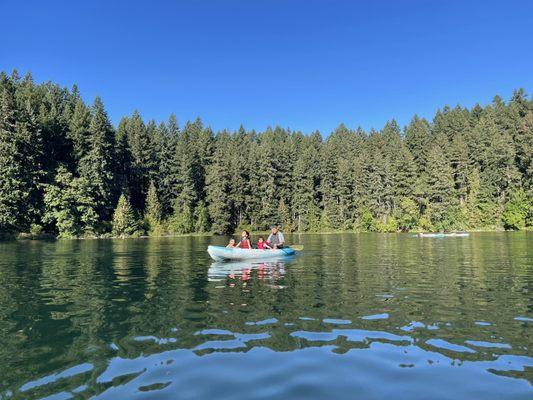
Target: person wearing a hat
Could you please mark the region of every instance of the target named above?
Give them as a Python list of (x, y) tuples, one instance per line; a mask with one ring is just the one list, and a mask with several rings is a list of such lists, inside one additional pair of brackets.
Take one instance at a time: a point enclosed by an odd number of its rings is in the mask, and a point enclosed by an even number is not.
[(271, 229), (271, 233), (268, 238), (266, 243), (274, 249), (278, 249), (283, 247), (284, 245), (284, 237), (282, 233), (279, 230), (277, 226), (272, 226)]

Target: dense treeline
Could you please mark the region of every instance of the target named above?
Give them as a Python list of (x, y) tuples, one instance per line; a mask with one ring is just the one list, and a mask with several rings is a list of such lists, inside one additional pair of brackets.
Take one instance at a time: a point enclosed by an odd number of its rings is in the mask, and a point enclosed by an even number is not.
[(115, 129), (110, 122), (102, 102), (98, 97), (90, 106), (83, 101), (77, 88), (69, 90), (52, 83), (35, 84), (29, 74), (22, 78), (15, 71), (11, 75), (0, 73), (0, 233), (49, 232), (64, 237), (88, 236), (108, 234), (121, 235), (205, 232), (227, 233), (243, 227), (262, 229), (273, 223), (281, 223), (286, 231), (359, 230), (387, 232), (420, 229), (429, 230), (523, 228), (533, 225), (533, 101), (521, 90), (516, 91), (507, 103), (497, 96), (490, 105), (439, 109), (431, 122), (415, 116), (403, 131), (393, 119), (379, 131), (352, 130), (341, 125), (325, 139), (317, 132), (307, 135), (277, 127), (261, 133), (240, 128), (237, 132), (214, 132), (198, 119), (180, 127), (172, 114), (166, 122), (144, 121), (138, 112), (123, 118)]

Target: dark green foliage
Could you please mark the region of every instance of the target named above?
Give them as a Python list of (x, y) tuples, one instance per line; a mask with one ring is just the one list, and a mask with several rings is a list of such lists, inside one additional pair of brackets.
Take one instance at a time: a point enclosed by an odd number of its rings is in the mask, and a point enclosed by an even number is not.
[(216, 142), (216, 147), (211, 164), (208, 169), (206, 178), (207, 182), (207, 198), (209, 205), (209, 211), (212, 222), (212, 228), (215, 233), (222, 234), (230, 232), (234, 227), (232, 223), (232, 211), (234, 208), (234, 204), (231, 198), (231, 193), (232, 171), (229, 157), (231, 146), (231, 137), (225, 132), (217, 135)]
[(317, 196), (318, 188), (318, 184), (320, 177), (320, 172), (317, 167), (319, 160), (317, 148), (310, 140), (306, 140), (301, 149), (297, 160), (294, 166), (294, 183), (292, 195), (292, 203), (295, 221), (293, 223), (296, 231), (318, 230), (319, 206)]
[(533, 211), (533, 201), (528, 197), (523, 189), (520, 189), (513, 193), (509, 201), (506, 205), (503, 214), (503, 220), (505, 228), (516, 230), (525, 228), (528, 218), (530, 218)]
[(194, 231), (200, 233), (204, 233), (208, 232), (210, 228), (209, 221), (209, 213), (204, 201), (200, 201), (196, 207), (194, 213)]
[(29, 196), (28, 188), (24, 178), (23, 161), (23, 156), (20, 141), (16, 134), (16, 111), (13, 96), (8, 87), (4, 87), (0, 95), (0, 210), (0, 231), (7, 232), (20, 230), (24, 228), (22, 211)]
[(114, 151), (115, 146), (114, 137), (114, 131), (110, 123), (101, 100), (97, 97), (94, 102), (92, 109), (92, 114), (89, 128), (88, 151), (80, 160), (78, 169), (80, 176), (86, 178), (90, 183), (92, 187), (92, 194), (95, 205), (95, 209), (101, 221), (109, 220), (112, 212), (115, 198), (115, 177), (113, 169)]
[(170, 217), (168, 223), (168, 230), (172, 233), (181, 234), (185, 234), (194, 232), (194, 227), (195, 227), (193, 210), (188, 206), (184, 206), (180, 204), (178, 199), (175, 204), (174, 212)]
[(172, 210), (172, 202), (175, 195), (173, 191), (177, 184), (179, 169), (179, 165), (175, 157), (177, 140), (178, 140), (179, 128), (175, 117), (172, 113), (167, 124), (161, 123), (158, 128), (155, 138), (155, 151), (158, 156), (157, 175), (156, 180), (163, 213), (168, 215)]
[(431, 149), (428, 155), (428, 162), (427, 183), (428, 195), (427, 199), (428, 203), (428, 214), (432, 223), (437, 228), (442, 229), (446, 228), (442, 224), (446, 218), (446, 214), (451, 207), (455, 205), (456, 197), (454, 192), (453, 171), (446, 157), (442, 148), (438, 145), (434, 145)]
[(508, 103), (497, 96), (486, 108), (476, 104), (472, 109), (443, 107), (430, 121), (415, 116), (403, 131), (393, 119), (378, 131), (352, 130), (341, 124), (325, 140), (319, 132), (308, 135), (277, 127), (259, 133), (241, 128), (232, 133), (224, 131), (215, 134), (198, 119), (179, 127), (174, 115), (158, 125), (153, 119), (145, 123), (137, 111), (121, 120), (116, 130), (112, 127), (101, 100), (96, 98), (92, 107), (86, 105), (75, 86), (70, 91), (52, 83), (35, 84), (30, 74), (21, 79), (17, 74), (0, 74), (0, 234), (45, 230), (66, 237), (108, 233), (112, 224), (115, 235), (127, 236), (141, 232), (136, 215), (143, 215), (149, 234), (206, 232), (229, 233), (241, 228), (265, 229), (274, 223), (282, 224), (285, 231), (347, 230), (354, 229), (382, 232), (484, 228), (522, 229), (532, 225), (533, 169), (533, 103), (522, 90), (516, 91)]
[(59, 237), (76, 237), (93, 234), (96, 232), (98, 225), (98, 216), (94, 208), (94, 201), (91, 195), (92, 186), (86, 178), (74, 178), (72, 174), (63, 167), (59, 167), (56, 173), (54, 184), (46, 185), (44, 194), (45, 210), (43, 218), (43, 222), (49, 224), (54, 224), (57, 228)]
[(150, 180), (153, 176), (157, 163), (153, 140), (153, 135), (156, 128), (152, 125), (150, 130), (145, 124), (139, 114), (136, 110), (131, 117), (126, 120), (124, 128), (128, 146), (127, 155), (129, 159), (129, 169), (126, 173), (128, 177), (128, 187), (132, 204), (136, 209), (143, 209), (145, 205), (145, 200), (149, 185)]

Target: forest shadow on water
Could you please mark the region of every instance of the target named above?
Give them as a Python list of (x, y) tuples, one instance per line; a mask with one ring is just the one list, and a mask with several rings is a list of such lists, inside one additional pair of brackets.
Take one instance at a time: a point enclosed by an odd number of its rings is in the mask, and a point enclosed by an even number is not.
[(375, 234), (287, 235), (289, 242), (304, 244), (305, 250), (295, 257), (269, 262), (214, 263), (207, 255), (207, 244), (225, 244), (227, 237), (191, 237), (155, 239), (35, 241), (0, 242), (0, 399), (214, 399), (308, 399), (312, 398), (417, 399), (529, 399), (533, 394), (533, 296), (533, 236), (526, 232), (512, 233), (475, 233), (468, 237), (418, 238), (408, 234)]

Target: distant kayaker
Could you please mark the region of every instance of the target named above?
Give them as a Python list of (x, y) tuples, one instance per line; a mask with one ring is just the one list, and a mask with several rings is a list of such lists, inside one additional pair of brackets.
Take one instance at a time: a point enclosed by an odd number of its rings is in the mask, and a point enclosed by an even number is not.
[(258, 238), (257, 249), (261, 250), (270, 249), (272, 248), (265, 242), (263, 237), (260, 237)]
[(272, 226), (271, 230), (271, 234), (269, 236), (267, 240), (267, 244), (272, 247), (270, 248), (277, 249), (282, 248), (284, 245), (284, 237), (282, 233), (279, 230), (277, 226)]
[(225, 247), (228, 248), (234, 248), (235, 246), (235, 239), (232, 238), (232, 240), (231, 238), (227, 246)]
[(241, 239), (239, 242), (235, 247), (245, 249), (251, 249), (250, 237), (250, 233), (248, 231), (244, 230), (241, 235)]

